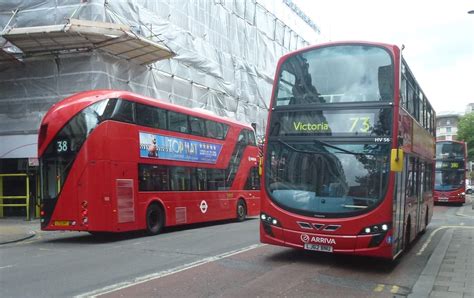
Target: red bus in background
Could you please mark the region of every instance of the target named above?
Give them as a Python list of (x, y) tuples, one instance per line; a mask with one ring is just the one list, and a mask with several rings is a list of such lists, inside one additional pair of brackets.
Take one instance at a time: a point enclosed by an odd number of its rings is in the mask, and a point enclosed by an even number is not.
[(433, 186), (435, 139), (435, 113), (401, 55), (400, 49), (394, 45), (366, 42), (335, 42), (310, 47), (287, 54), (280, 59), (276, 72), (265, 140), (262, 187), (260, 238), (263, 243), (324, 252), (363, 255), (394, 259), (428, 226), (433, 212)]
[(436, 158), (435, 175), (434, 198), (434, 202), (455, 203), (461, 205), (465, 203), (466, 171), (467, 149), (466, 143), (459, 141), (436, 141)]
[(150, 234), (158, 234), (164, 226), (170, 226), (227, 219), (244, 220), (247, 215), (258, 215), (260, 210), (258, 163), (258, 149), (254, 132), (251, 126), (217, 116), (124, 91), (98, 90), (76, 94), (55, 104), (44, 117), (41, 124), (38, 144), (41, 170), (41, 229), (46, 230), (68, 230), (96, 232), (121, 232), (135, 230), (145, 230)]

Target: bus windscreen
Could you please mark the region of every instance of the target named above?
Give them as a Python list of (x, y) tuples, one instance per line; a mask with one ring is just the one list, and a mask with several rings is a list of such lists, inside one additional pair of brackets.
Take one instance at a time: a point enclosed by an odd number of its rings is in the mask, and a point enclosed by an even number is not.
[(389, 53), (382, 48), (362, 45), (338, 45), (340, 46), (324, 47), (300, 53), (287, 59), (281, 67), (275, 104), (277, 106), (326, 103), (355, 102), (388, 101), (393, 100), (393, 87), (394, 75), (393, 62)]

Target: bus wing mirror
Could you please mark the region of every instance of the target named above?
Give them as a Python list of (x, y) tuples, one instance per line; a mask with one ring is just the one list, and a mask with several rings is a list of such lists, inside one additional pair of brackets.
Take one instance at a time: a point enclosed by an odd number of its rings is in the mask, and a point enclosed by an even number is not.
[(390, 165), (391, 171), (396, 172), (401, 172), (403, 169), (404, 153), (402, 149), (392, 149), (391, 152), (391, 161)]

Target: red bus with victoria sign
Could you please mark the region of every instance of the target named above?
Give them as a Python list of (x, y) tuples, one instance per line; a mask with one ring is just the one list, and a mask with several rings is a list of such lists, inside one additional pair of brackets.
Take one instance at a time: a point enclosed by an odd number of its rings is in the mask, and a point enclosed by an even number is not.
[(433, 212), (433, 194), (435, 113), (401, 55), (400, 49), (394, 45), (366, 42), (335, 42), (309, 47), (285, 55), (279, 61), (276, 72), (264, 148), (260, 237), (262, 243), (326, 252), (363, 255), (393, 259), (401, 253), (429, 223)]
[(150, 234), (157, 234), (166, 226), (170, 226), (227, 219), (245, 220), (246, 215), (257, 216), (260, 210), (258, 163), (258, 149), (253, 128), (249, 125), (208, 113), (123, 91), (105, 90), (96, 90), (76, 94), (55, 104), (43, 118), (38, 140), (41, 175), (41, 226), (43, 230), (68, 230), (96, 232), (121, 232), (135, 230), (145, 230)]

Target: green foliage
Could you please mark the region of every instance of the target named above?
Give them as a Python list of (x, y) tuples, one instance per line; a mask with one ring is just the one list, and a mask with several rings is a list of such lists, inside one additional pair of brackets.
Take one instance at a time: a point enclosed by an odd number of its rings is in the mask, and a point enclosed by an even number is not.
[(474, 160), (474, 112), (470, 112), (472, 113), (467, 114), (462, 117), (461, 118), (458, 124), (457, 139), (465, 141), (467, 143), (468, 153), (468, 159), (470, 160)]

